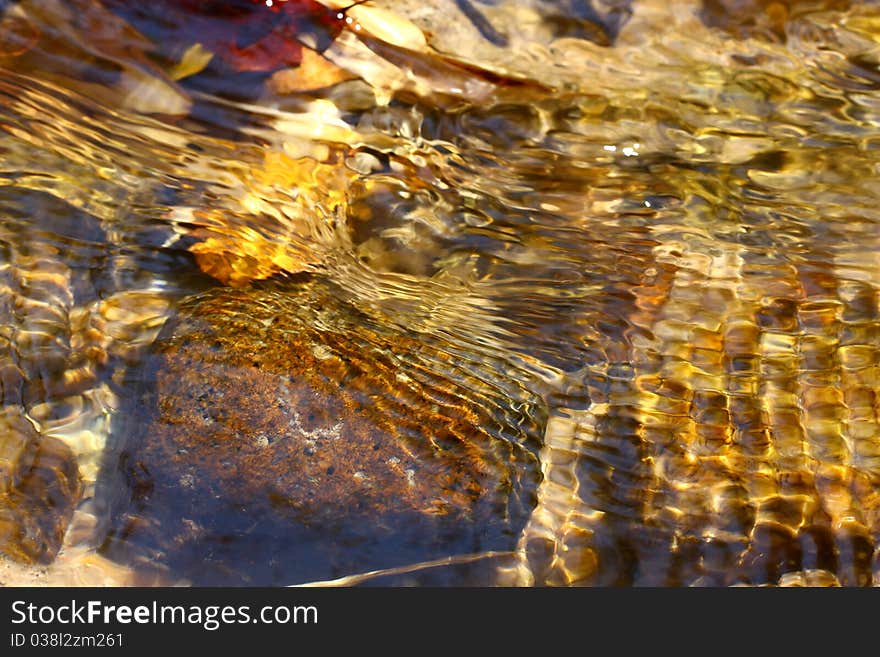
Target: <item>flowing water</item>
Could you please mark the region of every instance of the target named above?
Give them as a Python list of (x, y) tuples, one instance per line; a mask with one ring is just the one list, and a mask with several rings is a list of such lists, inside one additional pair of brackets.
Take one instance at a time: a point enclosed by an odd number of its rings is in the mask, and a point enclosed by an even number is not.
[[(798, 2), (503, 0), (466, 2), (389, 0), (342, 12), (305, 1), (286, 15), (250, 2), (180, 2), (165, 13), (120, 2), (0, 1), (0, 554), (0, 581), (13, 584), (256, 583), (715, 585), (744, 584), (872, 584), (880, 579), (880, 5), (872, 2)], [(275, 428), (259, 425), (279, 396), (315, 407), (354, 380), (352, 441), (316, 470), (296, 452), (264, 482), (260, 474), (277, 463), (199, 437), (227, 416), (186, 415), (171, 384), (201, 370), (210, 408), (256, 409), (239, 433), (268, 450)], [(402, 453), (375, 461), (395, 466), (408, 458), (406, 501), (350, 492), (374, 475), (357, 441), (381, 433)], [(311, 448), (341, 440), (333, 416), (326, 427), (295, 428)], [(231, 370), (181, 337), (193, 325), (238, 369)], [(278, 385), (286, 364), (313, 382), (304, 394)], [(295, 497), (300, 469), (320, 503)], [(397, 538), (374, 542), (365, 535), (381, 524)], [(253, 491), (235, 488), (241, 478), (260, 480)], [(311, 82), (302, 72), (322, 55)], [(162, 407), (161, 421), (142, 409)]]

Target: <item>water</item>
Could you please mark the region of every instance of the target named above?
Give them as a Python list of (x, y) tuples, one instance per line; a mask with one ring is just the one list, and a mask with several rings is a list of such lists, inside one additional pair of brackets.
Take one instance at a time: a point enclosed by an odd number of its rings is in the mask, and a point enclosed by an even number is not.
[[(179, 3), (163, 23), (152, 8), (126, 9), (123, 2), (7, 2), (0, 32), (0, 179), (4, 443), (0, 525), (7, 583), (297, 583), (686, 585), (876, 583), (880, 485), (878, 358), (880, 327), (877, 128), (880, 7), (868, 2), (754, 3), (745, 12), (721, 2), (387, 2), (391, 15), (353, 8), (351, 25), (307, 1), (275, 13), (254, 3)], [(294, 409), (280, 410), (287, 434), (258, 410), (291, 393), (280, 387), (290, 360), (302, 361), (309, 394), (356, 410), (307, 427)], [(359, 468), (361, 426), (398, 439), (379, 445), (376, 469)], [(280, 446), (296, 437), (315, 443), (321, 468)], [(347, 497), (371, 478), (410, 503), (364, 492), (361, 506)], [(242, 417), (192, 415), (194, 399), (205, 409), (241, 409)], [(209, 328), (224, 345), (220, 362), (199, 341)], [(294, 468), (271, 470), (266, 454)], [(207, 65), (193, 44), (215, 53)]]

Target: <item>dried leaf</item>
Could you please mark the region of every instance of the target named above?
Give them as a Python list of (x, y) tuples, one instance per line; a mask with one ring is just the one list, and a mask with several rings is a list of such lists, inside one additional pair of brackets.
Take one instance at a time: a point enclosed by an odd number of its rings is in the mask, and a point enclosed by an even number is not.
[(182, 115), (188, 113), (192, 102), (174, 86), (158, 77), (136, 68), (131, 68), (121, 75), (116, 85), (125, 93), (122, 99), (123, 105), (138, 112), (174, 115)]
[(219, 61), (235, 72), (270, 72), (299, 64), (304, 44), (326, 47), (346, 24), (336, 17), (336, 13), (314, 0), (280, 0), (269, 5), (263, 0), (239, 0), (232, 2), (216, 2), (209, 0), (158, 0), (147, 3), (133, 3), (126, 0), (103, 0), (108, 7), (144, 33), (154, 37), (156, 55), (176, 62), (181, 43), (191, 43), (194, 34), (205, 49), (214, 53)]
[(232, 69), (239, 72), (250, 71), (255, 72), (276, 70), (285, 66), (295, 65), (301, 63), (303, 48), (299, 42), (285, 35), (275, 32), (271, 32), (265, 37), (245, 48), (239, 48), (234, 45), (222, 44), (218, 46), (220, 55)]
[[(248, 181), (249, 193), (239, 200), (243, 210), (260, 218), (245, 224), (231, 224), (220, 211), (195, 212), (193, 222), (203, 226), (192, 233), (202, 240), (189, 248), (202, 271), (228, 285), (238, 288), (281, 272), (294, 273), (316, 268), (332, 247), (338, 235), (331, 223), (343, 211), (348, 187), (356, 174), (343, 166), (341, 162), (318, 162), (311, 158), (292, 158), (282, 152), (267, 152), (263, 166), (253, 170)], [(295, 194), (280, 195), (279, 191), (297, 190)]]
[(357, 76), (337, 66), (321, 55), (311, 50), (305, 49), (303, 53), (302, 60), (299, 67), (280, 71), (274, 74), (268, 83), (275, 93), (286, 94), (304, 91), (309, 91), (328, 87), (343, 81), (355, 79)]
[(205, 49), (200, 43), (197, 43), (186, 50), (179, 63), (169, 70), (169, 75), (172, 79), (177, 80), (199, 73), (207, 66), (213, 57), (213, 53)]
[(464, 62), (435, 51), (419, 52), (391, 44), (362, 32), (344, 32), (325, 53), (326, 57), (339, 66), (356, 74), (374, 88), (378, 98), (392, 95), (401, 90), (422, 96), (447, 97), (463, 99), (473, 103), (483, 103), (495, 93), (499, 85), (544, 91), (546, 89), (539, 81), (517, 78)]
[(234, 287), (243, 287), (255, 280), (264, 279), (283, 270), (293, 272), (302, 271), (310, 262), (308, 258), (299, 258), (289, 253), (283, 244), (269, 240), (257, 233), (244, 239), (239, 235), (224, 237), (210, 237), (203, 241), (192, 246), (190, 250), (195, 256), (196, 261), (201, 270), (227, 285)]
[(357, 5), (346, 12), (348, 18), (352, 19), (351, 27), (357, 31), (364, 30), (372, 36), (385, 42), (399, 47), (419, 52), (427, 52), (428, 46), (424, 33), (415, 24), (403, 17), (388, 10), (367, 5)]

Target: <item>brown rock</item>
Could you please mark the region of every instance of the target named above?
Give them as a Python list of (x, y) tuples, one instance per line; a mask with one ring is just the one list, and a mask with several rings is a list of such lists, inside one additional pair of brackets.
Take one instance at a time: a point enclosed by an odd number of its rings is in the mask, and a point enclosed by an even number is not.
[(18, 561), (29, 563), (48, 563), (53, 560), (61, 546), (65, 532), (80, 494), (80, 479), (75, 457), (69, 447), (56, 438), (38, 435), (17, 408), (8, 407), (0, 412), (0, 552)]
[(753, 38), (776, 42), (786, 42), (788, 22), (796, 16), (810, 12), (847, 9), (850, 4), (849, 0), (703, 0), (699, 15), (705, 25), (718, 28), (739, 39)]
[(512, 548), (530, 506), (528, 493), (537, 478), (536, 458), (522, 446), (528, 437), (501, 421), (503, 400), (469, 392), (467, 379), (453, 380), (450, 355), (407, 336), (390, 334), (304, 285), (291, 291), (216, 290), (191, 299), (161, 337), (134, 387), (140, 392), (123, 413), (128, 419), (116, 468), (124, 481), (118, 492), (105, 550), (120, 559), (131, 548), (199, 583), (285, 584), (322, 579), (457, 554)]

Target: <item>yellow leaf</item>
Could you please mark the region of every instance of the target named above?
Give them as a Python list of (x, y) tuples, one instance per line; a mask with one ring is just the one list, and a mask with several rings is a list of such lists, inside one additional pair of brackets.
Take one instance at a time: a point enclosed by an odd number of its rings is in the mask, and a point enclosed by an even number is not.
[(419, 52), (428, 52), (428, 46), (425, 36), (421, 29), (409, 20), (389, 10), (367, 5), (359, 5), (350, 8), (347, 13), (348, 17), (352, 18), (355, 31), (364, 30), (373, 37), (395, 46)]
[(209, 63), (214, 55), (211, 51), (206, 50), (200, 43), (196, 43), (186, 50), (181, 59), (168, 73), (169, 77), (174, 80), (178, 80), (201, 72)]
[(253, 281), (267, 278), (280, 272), (294, 273), (314, 269), (338, 243), (340, 236), (334, 221), (343, 213), (349, 185), (356, 174), (345, 167), (339, 153), (331, 162), (320, 162), (309, 157), (293, 158), (282, 152), (268, 151), (261, 166), (251, 170), (247, 182), (248, 192), (239, 199), (242, 213), (238, 218), (253, 216), (253, 220), (243, 222), (229, 221), (227, 215), (217, 209), (194, 212), (193, 223), (200, 225), (193, 233), (200, 241), (190, 247), (201, 270), (228, 285), (241, 288)]

